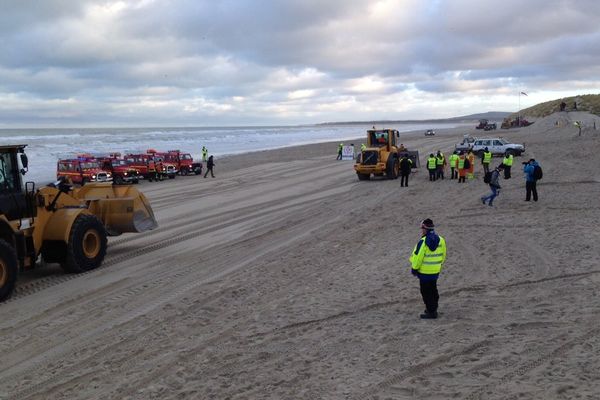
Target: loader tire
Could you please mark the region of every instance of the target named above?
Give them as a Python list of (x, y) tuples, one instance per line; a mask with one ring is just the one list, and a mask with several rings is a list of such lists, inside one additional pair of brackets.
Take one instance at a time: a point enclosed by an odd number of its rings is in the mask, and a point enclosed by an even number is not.
[(365, 180), (370, 180), (370, 174), (357, 173), (358, 179), (362, 181)]
[(106, 253), (107, 245), (107, 235), (104, 227), (98, 218), (92, 215), (82, 214), (77, 217), (72, 226), (67, 245), (66, 260), (60, 265), (66, 272), (73, 273), (79, 273), (88, 271), (96, 268), (101, 265)]
[(18, 271), (17, 255), (13, 247), (3, 239), (0, 239), (0, 302), (5, 300), (10, 296), (14, 289), (17, 277)]
[(387, 162), (386, 169), (386, 174), (388, 179), (397, 179), (399, 175), (399, 161), (398, 159), (394, 157), (390, 157)]

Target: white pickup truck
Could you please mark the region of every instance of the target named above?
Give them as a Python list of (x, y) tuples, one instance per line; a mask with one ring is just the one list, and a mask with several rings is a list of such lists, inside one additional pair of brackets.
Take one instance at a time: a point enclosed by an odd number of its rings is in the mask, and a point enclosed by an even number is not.
[(525, 146), (522, 144), (511, 143), (502, 138), (479, 138), (465, 137), (462, 142), (456, 145), (455, 149), (459, 151), (464, 151), (471, 150), (480, 157), (482, 155), (486, 147), (491, 151), (493, 155), (500, 156), (507, 153), (518, 156), (525, 152)]

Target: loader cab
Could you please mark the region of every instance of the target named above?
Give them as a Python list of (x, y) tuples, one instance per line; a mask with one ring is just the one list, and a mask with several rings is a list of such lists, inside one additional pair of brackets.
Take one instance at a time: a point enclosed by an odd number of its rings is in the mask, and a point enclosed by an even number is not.
[(26, 217), (30, 214), (29, 209), (26, 205), (24, 189), (21, 175), (25, 173), (28, 166), (27, 158), (23, 151), (25, 145), (16, 145), (14, 146), (0, 146), (0, 215), (4, 215), (9, 220), (13, 220)]
[(388, 129), (381, 129), (379, 130), (368, 130), (368, 137), (369, 147), (387, 147), (389, 150), (389, 146), (396, 146), (396, 140), (399, 136), (398, 130)]

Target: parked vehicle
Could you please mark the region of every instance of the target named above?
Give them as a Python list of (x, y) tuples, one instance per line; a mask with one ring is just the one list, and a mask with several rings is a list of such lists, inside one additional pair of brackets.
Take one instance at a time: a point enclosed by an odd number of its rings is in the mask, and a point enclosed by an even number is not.
[(162, 163), (156, 161), (153, 155), (145, 153), (135, 153), (127, 152), (124, 158), (125, 162), (131, 167), (135, 168), (139, 173), (139, 177), (149, 181), (162, 181), (166, 176), (166, 169)]
[(170, 179), (174, 179), (179, 171), (177, 163), (171, 161), (167, 161), (167, 153), (162, 152), (158, 152), (153, 149), (148, 149), (146, 153), (153, 157), (156, 164), (161, 166), (160, 171), (166, 176)]
[(135, 168), (129, 165), (125, 159), (121, 158), (120, 153), (113, 153), (103, 157), (97, 157), (97, 159), (100, 163), (102, 169), (112, 173), (113, 181), (116, 184), (137, 184), (139, 181), (139, 171)]
[(92, 156), (85, 154), (81, 154), (75, 158), (59, 159), (57, 163), (57, 179), (63, 178), (68, 180), (73, 183), (84, 185), (89, 182), (112, 182), (112, 176), (111, 172), (102, 169), (98, 161)]
[(496, 137), (498, 138), (482, 138), (476, 139), (473, 143), (471, 150), (480, 157), (486, 148), (494, 155), (501, 156), (507, 153), (517, 156), (521, 155), (525, 150), (525, 146), (522, 144), (511, 143), (506, 140), (502, 138)]
[(427, 131), (426, 129), (425, 136), (433, 136), (435, 135), (435, 131), (431, 129), (428, 129)]
[(497, 127), (496, 123), (488, 123), (483, 129), (485, 130), (483, 131), (488, 131), (497, 129)]
[(487, 124), (488, 124), (488, 120), (486, 119), (481, 119), (480, 118), (479, 123), (476, 127), (476, 129), (484, 129)]
[(463, 140), (459, 143), (455, 145), (455, 150), (461, 152), (465, 152), (472, 149), (473, 143), (478, 139), (469, 135), (464, 135)]
[(169, 150), (164, 156), (165, 161), (175, 164), (178, 171), (180, 175), (187, 175), (193, 173), (197, 175), (201, 174), (203, 165), (199, 162), (195, 163), (190, 153), (183, 153), (179, 150)]

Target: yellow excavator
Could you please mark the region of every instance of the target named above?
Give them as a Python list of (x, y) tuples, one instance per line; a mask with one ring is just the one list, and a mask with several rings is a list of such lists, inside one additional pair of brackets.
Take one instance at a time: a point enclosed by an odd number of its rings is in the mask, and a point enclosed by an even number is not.
[(24, 150), (27, 145), (2, 145), (0, 149), (0, 301), (7, 299), (14, 290), (19, 271), (34, 268), (40, 255), (46, 263), (59, 263), (66, 272), (77, 273), (88, 271), (100, 266), (106, 253), (108, 236), (116, 236), (126, 232), (142, 232), (153, 229), (158, 226), (151, 207), (145, 196), (131, 185), (115, 186), (109, 183), (91, 183), (80, 188), (75, 188), (64, 180), (36, 189), (34, 182), (23, 182), (23, 177), (28, 170), (28, 160)]

